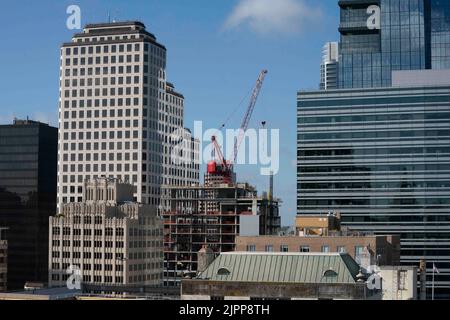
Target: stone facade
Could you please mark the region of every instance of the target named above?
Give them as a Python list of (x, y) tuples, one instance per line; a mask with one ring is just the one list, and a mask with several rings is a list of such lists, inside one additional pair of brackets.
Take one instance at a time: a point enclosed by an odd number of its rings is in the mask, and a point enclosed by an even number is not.
[(131, 185), (122, 183), (116, 180), (103, 179), (85, 182), (84, 201), (79, 203), (72, 203), (61, 205), (58, 216), (50, 218), (49, 247), (49, 287), (65, 286), (68, 275), (65, 271), (72, 266), (81, 270), (82, 278), (82, 283), (92, 285), (115, 286), (156, 286), (162, 284), (163, 270), (163, 227), (162, 220), (158, 217), (154, 206), (144, 205), (132, 202), (134, 189)]

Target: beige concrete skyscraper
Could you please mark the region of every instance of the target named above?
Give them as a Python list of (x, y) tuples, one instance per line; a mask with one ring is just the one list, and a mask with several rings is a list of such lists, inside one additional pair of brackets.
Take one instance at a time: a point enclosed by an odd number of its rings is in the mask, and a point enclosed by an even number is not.
[[(135, 201), (153, 205), (160, 205), (160, 187), (164, 184), (189, 184), (198, 182), (198, 164), (189, 169), (190, 173), (186, 175), (187, 165), (181, 165), (175, 168), (170, 167), (170, 147), (168, 136), (175, 130), (183, 128), (184, 102), (183, 96), (175, 91), (173, 85), (166, 83), (166, 48), (156, 41), (155, 36), (146, 31), (144, 24), (137, 22), (115, 22), (115, 23), (87, 25), (82, 32), (73, 36), (72, 42), (63, 44), (61, 48), (59, 124), (58, 204), (82, 201), (83, 181), (104, 176), (129, 182), (136, 186)], [(186, 150), (194, 157), (198, 150)], [(191, 145), (198, 147), (198, 142)]]
[(162, 284), (163, 272), (163, 228), (162, 219), (158, 217), (154, 206), (140, 204), (132, 202), (134, 186), (112, 179), (99, 179), (91, 181), (85, 181), (83, 191), (83, 202), (77, 203), (61, 204), (58, 215), (49, 219), (49, 286), (54, 287), (65, 286), (68, 278), (67, 270), (79, 269), (82, 283), (86, 285), (111, 286), (156, 286)]

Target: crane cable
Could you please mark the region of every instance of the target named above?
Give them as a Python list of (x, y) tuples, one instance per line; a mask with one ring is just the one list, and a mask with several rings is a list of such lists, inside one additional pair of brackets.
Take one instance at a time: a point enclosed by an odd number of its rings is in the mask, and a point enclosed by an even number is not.
[(244, 102), (245, 101), (247, 100), (251, 93), (253, 89), (253, 86), (248, 92), (242, 99), (238, 105), (231, 113), (223, 124), (222, 123), (218, 129), (218, 131), (222, 131), (237, 112), (242, 106)]

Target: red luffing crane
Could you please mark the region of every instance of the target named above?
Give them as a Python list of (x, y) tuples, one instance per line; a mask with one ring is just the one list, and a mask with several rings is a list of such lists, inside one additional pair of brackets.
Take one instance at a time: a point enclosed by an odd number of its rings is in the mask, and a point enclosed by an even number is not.
[(217, 141), (216, 136), (212, 136), (211, 138), (215, 153), (218, 157), (218, 161), (214, 160), (208, 163), (207, 173), (211, 175), (219, 175), (223, 177), (223, 183), (231, 183), (234, 172), (234, 165), (237, 160), (239, 150), (245, 136), (247, 130), (263, 84), (268, 71), (263, 69), (259, 75), (251, 97), (250, 102), (240, 128), (236, 140), (235, 138), (233, 153), (230, 157), (228, 162), (224, 157), (220, 146)]

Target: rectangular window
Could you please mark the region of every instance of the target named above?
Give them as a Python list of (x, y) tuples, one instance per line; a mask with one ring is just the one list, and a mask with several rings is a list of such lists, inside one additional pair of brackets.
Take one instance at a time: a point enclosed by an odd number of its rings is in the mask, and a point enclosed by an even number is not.
[(337, 252), (340, 253), (346, 253), (346, 249), (345, 246), (338, 246), (337, 248)]
[(323, 245), (321, 248), (321, 252), (324, 253), (329, 253), (330, 251), (330, 247), (327, 245)]
[(309, 253), (310, 251), (310, 247), (308, 246), (300, 246), (300, 250), (298, 250), (302, 253)]

